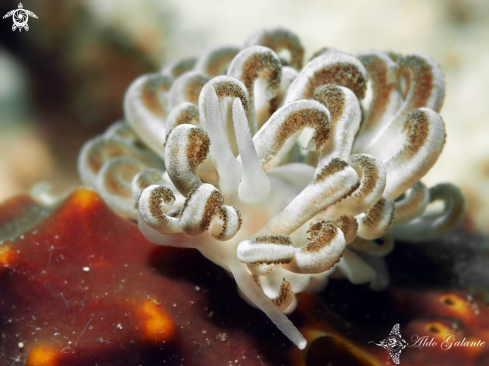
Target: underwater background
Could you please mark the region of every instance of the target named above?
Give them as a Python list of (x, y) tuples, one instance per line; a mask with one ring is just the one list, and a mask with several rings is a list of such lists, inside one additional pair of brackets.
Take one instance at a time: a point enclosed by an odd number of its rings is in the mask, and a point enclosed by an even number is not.
[[(125, 350), (135, 358), (128, 359), (120, 348), (107, 351), (110, 331), (102, 329), (90, 336), (91, 315), (79, 317), (83, 297), (65, 301), (64, 296), (49, 299), (36, 311), (49, 314), (58, 306), (64, 306), (79, 345), (79, 356), (65, 364), (194, 364), (218, 364), (311, 365), (373, 365), (391, 363), (385, 350), (367, 342), (383, 340), (398, 322), (405, 338), (424, 332), (437, 338), (456, 330), (463, 336), (489, 341), (489, 239), (489, 68), (489, 2), (482, 0), (389, 1), (259, 0), (104, 1), (88, 0), (59, 1), (45, 0), (22, 3), (39, 17), (29, 19), (29, 31), (12, 31), (12, 19), (0, 21), (0, 233), (22, 249), (26, 245), (8, 224), (30, 219), (48, 242), (55, 227), (69, 239), (74, 232), (89, 231), (102, 242), (106, 230), (119, 231), (124, 223), (90, 193), (74, 189), (80, 186), (76, 163), (82, 144), (123, 117), (123, 96), (130, 83), (142, 73), (155, 72), (165, 61), (201, 55), (208, 48), (221, 44), (241, 45), (251, 32), (266, 25), (283, 25), (298, 34), (306, 50), (305, 60), (322, 47), (334, 47), (351, 54), (370, 49), (430, 55), (440, 66), (446, 78), (446, 95), (441, 115), (446, 125), (447, 141), (439, 160), (422, 180), (428, 187), (444, 181), (458, 185), (466, 197), (467, 213), (460, 228), (434, 242), (418, 244), (397, 243), (394, 251), (386, 258), (392, 282), (388, 290), (374, 292), (365, 285), (353, 285), (343, 280), (331, 280), (323, 293), (300, 298), (298, 309), (291, 317), (312, 344), (304, 354), (294, 348), (259, 311), (248, 306), (237, 294), (234, 283), (220, 268), (202, 259), (197, 252), (156, 248), (146, 243), (141, 245), (140, 258), (131, 258), (131, 241), (144, 241), (134, 224), (110, 241), (122, 259), (132, 260), (138, 269), (146, 265), (145, 255), (150, 256), (157, 272), (123, 290), (139, 292), (143, 283), (151, 283), (148, 288), (173, 294), (171, 299), (201, 302), (205, 315), (185, 310), (199, 324), (184, 333), (192, 338), (205, 324), (213, 333), (214, 348), (208, 346), (204, 338), (190, 341), (182, 336), (172, 347), (157, 351), (143, 342)], [(16, 291), (32, 284), (12, 281), (1, 294), (1, 364), (64, 364), (32, 357), (35, 334), (20, 348), (15, 334), (22, 330), (39, 328), (29, 314), (30, 304), (16, 314), (11, 307), (41, 293)], [(489, 348), (467, 348), (452, 352), (426, 347), (406, 350), (403, 365), (489, 365)], [(54, 196), (61, 197), (75, 190), (55, 211), (42, 209), (24, 195), (35, 189), (42, 191), (41, 181), (49, 183)], [(51, 253), (41, 262), (39, 253), (31, 252), (24, 263), (35, 278), (48, 265), (57, 263)], [(73, 262), (78, 251), (99, 250), (95, 238), (88, 249), (73, 239)], [(0, 15), (18, 7), (16, 0), (0, 3)], [(103, 232), (89, 216), (95, 213), (106, 219)], [(122, 279), (127, 273), (113, 268), (115, 261), (102, 264)], [(178, 263), (191, 263), (195, 273), (182, 273)], [(59, 224), (69, 219), (83, 224), (79, 228)], [(79, 278), (80, 273), (58, 273), (59, 278)], [(42, 329), (37, 332), (50, 348), (50, 339)], [(159, 316), (151, 308), (140, 310)], [(23, 194), (22, 202), (11, 198)], [(210, 292), (195, 291), (196, 286)], [(218, 315), (208, 317), (211, 310)]]

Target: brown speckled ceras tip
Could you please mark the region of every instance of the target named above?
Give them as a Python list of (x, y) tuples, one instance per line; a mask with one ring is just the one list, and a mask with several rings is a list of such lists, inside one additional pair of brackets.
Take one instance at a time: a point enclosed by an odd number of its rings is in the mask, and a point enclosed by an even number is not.
[(226, 82), (220, 82), (212, 84), (217, 95), (220, 99), (226, 97), (235, 97), (239, 98), (242, 104), (245, 111), (249, 110), (248, 109), (248, 97), (243, 91), (236, 83)]
[[(405, 92), (404, 97), (406, 98), (409, 91), (415, 96), (411, 101), (410, 109), (413, 109), (425, 106), (427, 101), (430, 97), (433, 89), (433, 71), (431, 65), (428, 64), (425, 59), (420, 58), (414, 55), (409, 55), (399, 59), (397, 75), (398, 78), (404, 77), (406, 81)], [(413, 91), (410, 87), (414, 78), (416, 81)]]
[(361, 195), (366, 196), (373, 192), (377, 185), (377, 181), (379, 180), (379, 171), (376, 165), (372, 164), (371, 161), (364, 156), (360, 155), (356, 155), (353, 157), (351, 157), (352, 162), (359, 163), (359, 165), (362, 169), (363, 175), (360, 192)]
[(152, 170), (154, 171), (149, 171), (145, 174), (140, 174), (137, 178), (137, 183), (141, 190), (148, 187), (156, 182), (161, 180), (161, 176), (158, 171)]
[(190, 102), (196, 105), (198, 104), (198, 99), (201, 91), (203, 87), (208, 81), (209, 80), (206, 76), (197, 74), (192, 78), (189, 80), (186, 86), (184, 91), (186, 99)]
[(366, 82), (367, 82), (362, 74), (355, 66), (342, 63), (338, 63), (331, 66), (326, 70), (322, 69), (315, 72), (306, 87), (305, 98), (313, 96), (316, 89), (320, 86), (328, 84), (333, 84), (345, 86), (352, 90), (359, 100), (365, 98)]
[(150, 78), (147, 83), (146, 82), (141, 91), (141, 98), (145, 106), (155, 114), (159, 116), (164, 116), (167, 112), (164, 108), (164, 106), (159, 102), (158, 93), (165, 92), (169, 90), (171, 85), (171, 81), (165, 76)]
[(362, 55), (358, 56), (358, 57), (367, 70), (371, 81), (373, 98), (372, 105), (375, 108), (371, 108), (367, 117), (362, 123), (362, 128), (368, 130), (375, 126), (375, 124), (382, 116), (386, 112), (392, 90), (397, 87), (396, 83), (390, 82), (388, 73), (389, 71), (388, 67), (383, 59), (379, 58), (377, 54), (372, 54)]
[(407, 159), (411, 158), (425, 145), (429, 132), (429, 125), (428, 118), (424, 112), (420, 110), (415, 110), (408, 113), (405, 124), (404, 123), (403, 132), (406, 131), (408, 132), (406, 148), (401, 152), (402, 156)]
[(160, 220), (164, 220), (166, 216), (161, 207), (162, 203), (166, 203), (176, 199), (172, 191), (168, 188), (160, 186), (153, 189), (150, 196), (149, 201), (149, 208), (152, 216)]
[(281, 234), (282, 235), (273, 235), (261, 236), (256, 238), (251, 242), (256, 243), (269, 243), (283, 245), (292, 245), (292, 242), (289, 236)]
[(283, 143), (291, 134), (299, 130), (303, 125), (316, 128), (316, 133), (313, 138), (317, 149), (319, 150), (328, 139), (330, 134), (329, 123), (324, 123), (329, 119), (324, 113), (313, 108), (308, 108), (297, 111), (294, 111), (288, 114), (282, 125), (280, 127), (276, 136), (276, 142), (272, 149), (273, 150), (278, 150), (278, 145)]
[(187, 157), (189, 164), (192, 168), (196, 168), (207, 156), (209, 152), (210, 144), (210, 140), (207, 133), (203, 129), (199, 128), (194, 128), (189, 131), (188, 136), (188, 141), (187, 145), (185, 149), (185, 156)]
[(202, 230), (207, 230), (213, 217), (216, 213), (220, 212), (220, 208), (224, 203), (224, 199), (222, 193), (219, 191), (214, 191), (207, 200), (205, 204), (204, 212), (204, 216), (202, 219), (200, 226)]
[(287, 301), (288, 302), (292, 301), (292, 288), (289, 282), (284, 278), (280, 286), (279, 296), (273, 299), (272, 298), (273, 303), (279, 308), (283, 308), (283, 307)]
[(332, 224), (321, 221), (311, 226), (307, 232), (310, 236), (307, 245), (301, 248), (301, 251), (307, 252), (311, 253), (318, 252), (326, 246), (328, 246), (336, 236), (338, 231), (338, 228)]
[[(295, 34), (287, 29), (279, 27), (271, 27), (259, 31), (256, 33), (251, 35), (247, 41), (245, 42), (246, 46), (251, 46), (255, 44), (261, 45), (269, 48), (273, 50), (279, 55), (283, 50), (287, 50), (290, 54), (289, 65), (299, 70), (302, 68), (304, 55), (305, 50), (296, 34)], [(281, 61), (284, 62), (283, 58)]]
[(233, 59), (239, 51), (236, 47), (223, 47), (211, 53), (205, 62), (202, 66), (205, 73), (210, 76), (214, 77), (225, 73), (229, 64)]
[[(373, 207), (368, 210), (362, 221), (362, 223), (370, 227), (378, 225), (379, 222), (384, 218), (383, 211), (384, 208), (386, 204), (386, 200), (385, 198), (381, 198)], [(388, 228), (394, 219), (394, 214), (389, 215), (389, 222), (387, 226)]]
[[(227, 231), (229, 218), (226, 209), (222, 207), (219, 207), (218, 211), (219, 217), (223, 222), (222, 226), (222, 230), (218, 236), (219, 240), (223, 238)], [(232, 206), (237, 214), (238, 218), (238, 226), (237, 231), (241, 230), (242, 220), (241, 212), (237, 207), (233, 206)]]
[(336, 124), (341, 117), (344, 111), (345, 107), (345, 99), (343, 91), (335, 85), (331, 84), (326, 85), (326, 86), (316, 89), (313, 96), (314, 99), (324, 104), (328, 109), (330, 113), (332, 129), (334, 129)]
[(242, 80), (248, 91), (253, 91), (253, 82), (259, 77), (259, 73), (264, 72), (268, 73), (267, 78), (269, 81), (269, 87), (272, 89), (277, 89), (280, 85), (280, 77), (281, 71), (280, 61), (278, 60), (270, 54), (255, 54), (249, 58), (243, 63), (242, 70)]
[(330, 176), (345, 169), (345, 168), (349, 166), (350, 165), (346, 162), (338, 158), (334, 158), (324, 167), (322, 169), (315, 177), (314, 180), (316, 182), (320, 182), (325, 180)]
[(174, 126), (177, 126), (183, 124), (192, 124), (192, 122), (197, 121), (198, 121), (199, 114), (198, 107), (194, 105), (186, 109), (181, 112), (177, 118), (175, 122)]
[(349, 217), (345, 215), (341, 215), (336, 221), (339, 227), (343, 232), (343, 233), (347, 233), (350, 229), (351, 224), (350, 221)]

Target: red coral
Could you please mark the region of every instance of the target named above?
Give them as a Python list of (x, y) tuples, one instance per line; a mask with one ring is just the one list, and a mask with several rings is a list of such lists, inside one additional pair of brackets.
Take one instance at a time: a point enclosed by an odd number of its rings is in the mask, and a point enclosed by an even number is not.
[[(13, 241), (6, 241), (0, 248), (0, 325), (1, 329), (0, 348), (1, 365), (8, 365), (23, 361), (27, 366), (42, 365), (181, 365), (262, 365), (262, 361), (281, 364), (284, 359), (284, 345), (291, 346), (275, 329), (260, 312), (251, 308), (239, 298), (233, 281), (227, 277), (221, 269), (209, 263), (196, 250), (159, 247), (145, 241), (136, 224), (114, 214), (97, 194), (90, 190), (80, 189), (71, 194), (51, 215)], [(31, 207), (34, 203), (24, 198), (11, 201), (0, 207), (0, 216), (4, 222), (10, 222), (18, 216), (13, 208)], [(187, 240), (182, 236), (173, 236), (168, 240)], [(265, 337), (269, 346), (260, 346)]]

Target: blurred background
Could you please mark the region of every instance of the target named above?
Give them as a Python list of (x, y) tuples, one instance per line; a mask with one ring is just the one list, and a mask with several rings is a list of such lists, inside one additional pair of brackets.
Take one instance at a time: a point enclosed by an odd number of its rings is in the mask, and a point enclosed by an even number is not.
[[(441, 112), (447, 127), (448, 139), (438, 163), (423, 180), (429, 186), (444, 181), (454, 182), (462, 188), (467, 198), (469, 215), (465, 223), (466, 229), (489, 233), (489, 12), (489, 1), (485, 0), (256, 0), (143, 0), (122, 2), (114, 0), (72, 0), (63, 2), (56, 0), (25, 0), (23, 6), (37, 15), (38, 19), (29, 18), (29, 31), (12, 31), (12, 18), (3, 19), (0, 23), (0, 201), (28, 190), (38, 182), (45, 181), (51, 183), (55, 192), (63, 192), (79, 184), (76, 168), (77, 154), (84, 142), (91, 137), (102, 132), (111, 123), (123, 117), (122, 100), (127, 87), (139, 74), (155, 71), (166, 61), (200, 54), (208, 48), (222, 43), (240, 45), (252, 31), (265, 25), (283, 25), (297, 33), (306, 49), (306, 59), (322, 47), (334, 47), (352, 54), (367, 49), (391, 50), (401, 53), (422, 53), (433, 57), (441, 66), (446, 78), (447, 90), (444, 107)], [(0, 10), (1, 16), (18, 7), (18, 1), (2, 0)]]

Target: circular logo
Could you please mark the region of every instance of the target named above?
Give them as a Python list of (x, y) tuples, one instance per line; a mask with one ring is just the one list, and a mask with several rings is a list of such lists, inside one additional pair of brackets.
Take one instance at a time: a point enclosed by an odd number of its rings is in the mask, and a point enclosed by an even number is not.
[(28, 14), (26, 10), (22, 9), (16, 9), (13, 15), (13, 21), (16, 27), (21, 28), (22, 28), (27, 24), (28, 20)]

